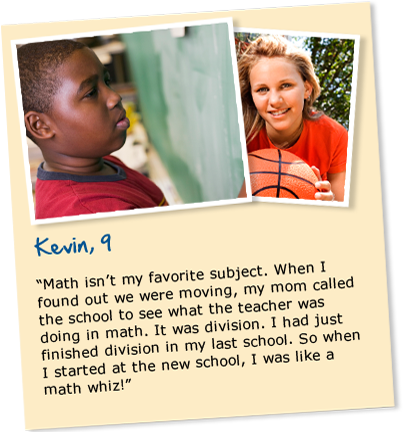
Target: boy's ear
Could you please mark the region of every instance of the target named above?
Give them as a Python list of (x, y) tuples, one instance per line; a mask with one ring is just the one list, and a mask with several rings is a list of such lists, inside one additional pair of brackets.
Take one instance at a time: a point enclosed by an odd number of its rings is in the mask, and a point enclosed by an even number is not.
[(26, 128), (32, 135), (36, 139), (40, 140), (52, 138), (54, 135), (54, 131), (51, 129), (49, 119), (45, 114), (32, 111), (26, 113), (24, 117)]

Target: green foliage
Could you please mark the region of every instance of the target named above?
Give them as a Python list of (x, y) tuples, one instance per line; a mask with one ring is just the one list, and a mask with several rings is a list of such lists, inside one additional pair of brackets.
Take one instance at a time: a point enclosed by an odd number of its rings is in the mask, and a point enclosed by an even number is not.
[(236, 32), (235, 34), (234, 32), (235, 40), (235, 44), (237, 60), (239, 60), (242, 55), (245, 51), (251, 42), (252, 42), (260, 36), (260, 34), (254, 33), (248, 33)]
[(316, 109), (322, 111), (348, 129), (349, 125), (350, 101), (352, 86), (353, 65), (354, 53), (354, 40), (319, 38), (304, 38), (302, 46), (311, 53), (311, 58), (314, 65), (316, 75), (318, 76), (321, 88), (321, 94), (316, 102)]

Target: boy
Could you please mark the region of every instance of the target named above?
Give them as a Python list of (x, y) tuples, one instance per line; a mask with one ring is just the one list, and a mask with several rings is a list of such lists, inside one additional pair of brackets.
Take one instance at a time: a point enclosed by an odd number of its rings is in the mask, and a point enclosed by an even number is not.
[(63, 40), (23, 45), (17, 50), (26, 133), (41, 149), (44, 160), (38, 170), (36, 189), (36, 218), (40, 219), (168, 205), (160, 189), (144, 176), (128, 168), (116, 158), (108, 155), (124, 145), (129, 123), (119, 95), (111, 89), (109, 74), (92, 50), (77, 41)]

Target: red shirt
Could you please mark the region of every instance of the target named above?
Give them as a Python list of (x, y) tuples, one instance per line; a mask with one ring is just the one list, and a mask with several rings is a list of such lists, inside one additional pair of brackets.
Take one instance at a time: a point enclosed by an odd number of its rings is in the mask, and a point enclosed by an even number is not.
[[(323, 114), (318, 120), (304, 120), (304, 126), (300, 137), (294, 145), (286, 150), (294, 154), (304, 160), (308, 165), (317, 167), (320, 171), (322, 179), (327, 179), (327, 173), (333, 174), (346, 171), (348, 136), (346, 129), (335, 121)], [(267, 135), (265, 126), (259, 132), (253, 140), (247, 145), (248, 153), (261, 149), (276, 148), (271, 142)]]
[(116, 174), (101, 176), (89, 176), (73, 175), (65, 173), (44, 171), (41, 166), (38, 170), (38, 178), (36, 184), (36, 219), (50, 218), (104, 212), (161, 206), (166, 202), (163, 193), (156, 185), (143, 175), (129, 168), (114, 156), (108, 156), (102, 159), (116, 170)]

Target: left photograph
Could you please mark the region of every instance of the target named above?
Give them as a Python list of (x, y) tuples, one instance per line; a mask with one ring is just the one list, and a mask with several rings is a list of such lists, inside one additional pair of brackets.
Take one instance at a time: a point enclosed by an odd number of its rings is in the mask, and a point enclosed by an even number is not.
[(16, 87), (18, 95), (21, 136), (26, 171), (31, 223), (36, 224), (238, 203), (251, 201), (251, 197), (238, 198), (240, 183), (249, 178), (243, 128), (243, 122), (231, 20), (179, 23), (172, 27), (139, 28), (94, 35), (68, 35), (48, 40), (31, 39), (15, 41), (14, 62)]

